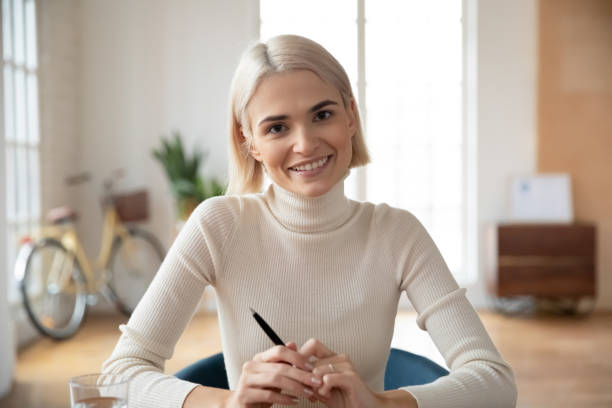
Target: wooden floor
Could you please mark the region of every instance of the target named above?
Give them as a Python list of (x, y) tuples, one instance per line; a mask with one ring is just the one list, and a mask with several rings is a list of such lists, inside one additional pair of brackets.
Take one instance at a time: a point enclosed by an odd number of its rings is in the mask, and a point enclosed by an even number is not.
[[(567, 408), (612, 407), (612, 314), (596, 314), (581, 318), (542, 315), (537, 317), (511, 317), (488, 313), (480, 313), (483, 321), (499, 350), (515, 370), (519, 391), (519, 408)], [(15, 385), (10, 395), (0, 401), (1, 408), (65, 408), (69, 406), (67, 382), (71, 376), (99, 371), (101, 362), (111, 353), (119, 334), (117, 326), (125, 320), (118, 316), (91, 316), (82, 329), (71, 341), (59, 342), (44, 339), (21, 351), (18, 356)], [(173, 373), (197, 359), (215, 353), (221, 349), (216, 316), (197, 315), (177, 345), (174, 357), (167, 363), (166, 372)], [(419, 353), (444, 364), (428, 335), (417, 328), (414, 313), (398, 314), (393, 346)]]

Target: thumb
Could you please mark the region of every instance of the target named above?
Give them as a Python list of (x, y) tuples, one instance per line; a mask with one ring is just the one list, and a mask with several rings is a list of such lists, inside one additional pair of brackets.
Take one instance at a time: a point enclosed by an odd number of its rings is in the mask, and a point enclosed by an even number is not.
[(286, 343), (286, 347), (287, 347), (293, 350), (293, 351), (297, 351), (297, 346), (295, 342), (291, 341)]

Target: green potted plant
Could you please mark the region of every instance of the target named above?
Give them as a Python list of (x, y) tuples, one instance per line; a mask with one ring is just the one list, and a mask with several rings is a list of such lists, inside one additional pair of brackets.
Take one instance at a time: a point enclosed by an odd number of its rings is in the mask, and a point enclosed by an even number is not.
[(199, 174), (199, 170), (200, 166), (206, 158), (205, 154), (196, 150), (191, 157), (185, 153), (180, 132), (174, 130), (172, 138), (166, 138), (162, 135), (162, 147), (153, 150), (153, 155), (162, 165), (168, 177), (172, 192), (176, 200), (177, 206), (177, 212), (179, 220), (185, 221), (200, 202), (214, 196), (223, 195), (225, 191), (225, 186), (213, 177), (205, 179)]

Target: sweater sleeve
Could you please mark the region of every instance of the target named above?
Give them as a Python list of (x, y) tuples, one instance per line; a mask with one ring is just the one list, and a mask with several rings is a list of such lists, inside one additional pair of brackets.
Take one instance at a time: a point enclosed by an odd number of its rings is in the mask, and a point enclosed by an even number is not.
[(102, 367), (103, 373), (127, 375), (131, 378), (129, 401), (129, 408), (180, 408), (191, 390), (198, 385), (164, 374), (165, 361), (172, 357), (176, 343), (194, 314), (204, 289), (208, 285), (214, 285), (216, 277), (222, 267), (223, 251), (237, 224), (240, 211), (239, 197), (220, 197), (207, 200), (197, 207), (179, 233), (155, 277), (127, 323), (118, 327), (122, 333), (112, 354)]
[[(450, 374), (429, 384), (401, 388), (413, 394), (418, 403), (419, 408), (462, 408), (516, 407), (517, 391), (512, 368), (500, 355), (476, 312), (465, 296), (466, 290), (458, 286), (435, 244), (425, 229), (415, 217), (408, 213), (408, 244), (404, 238), (396, 240), (395, 254), (399, 254), (398, 278), (401, 289), (406, 292), (418, 315), (417, 323), (420, 328), (428, 332), (450, 369)], [(397, 225), (407, 226), (406, 222)]]

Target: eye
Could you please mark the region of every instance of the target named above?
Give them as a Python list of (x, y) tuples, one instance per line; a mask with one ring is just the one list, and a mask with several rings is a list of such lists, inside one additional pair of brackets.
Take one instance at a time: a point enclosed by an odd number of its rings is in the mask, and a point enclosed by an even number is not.
[(268, 128), (266, 133), (277, 134), (283, 131), (285, 127), (284, 125), (280, 124), (275, 124)]
[(317, 112), (315, 116), (315, 120), (317, 121), (321, 120), (325, 120), (329, 118), (333, 115), (333, 112), (332, 112), (328, 110), (324, 110)]

